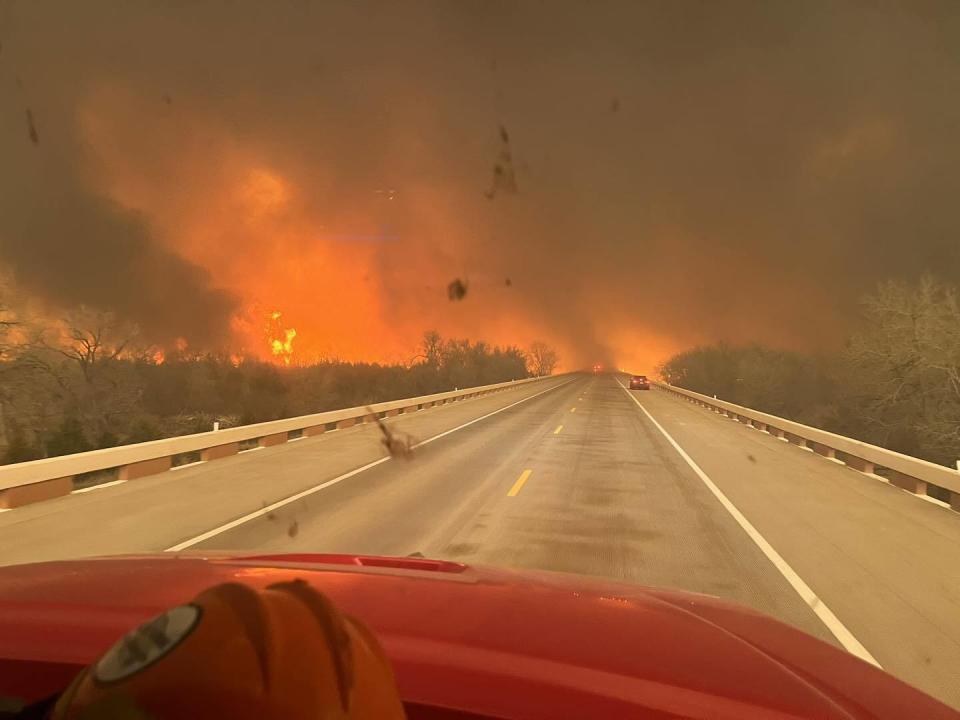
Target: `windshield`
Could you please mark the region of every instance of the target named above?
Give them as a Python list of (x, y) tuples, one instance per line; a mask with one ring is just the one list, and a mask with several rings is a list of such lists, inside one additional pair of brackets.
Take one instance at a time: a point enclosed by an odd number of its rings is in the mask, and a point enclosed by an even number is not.
[(68, 2), (0, 2), (0, 566), (114, 554), (229, 551), (246, 555), (364, 555), (571, 574), (585, 588), (603, 582), (708, 595), (771, 616), (960, 708), (960, 243), (960, 143), (960, 8), (956, 4), (608, 2)]

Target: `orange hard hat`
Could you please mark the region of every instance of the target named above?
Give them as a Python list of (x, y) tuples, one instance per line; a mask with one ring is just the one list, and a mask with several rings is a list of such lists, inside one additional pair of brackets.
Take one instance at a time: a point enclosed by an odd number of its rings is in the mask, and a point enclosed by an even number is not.
[(331, 601), (304, 581), (296, 580), (257, 589), (237, 583), (221, 584), (201, 593), (192, 603), (173, 608), (125, 635), (93, 665), (85, 669), (62, 695), (51, 714), (55, 720), (206, 718), (286, 718), (290, 720), (355, 720), (404, 718), (404, 713), (390, 666), (376, 637), (359, 621), (340, 612)]

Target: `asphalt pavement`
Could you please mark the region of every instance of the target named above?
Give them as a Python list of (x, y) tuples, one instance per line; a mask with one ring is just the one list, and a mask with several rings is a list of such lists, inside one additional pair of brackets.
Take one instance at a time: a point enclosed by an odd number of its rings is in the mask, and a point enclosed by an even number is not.
[(960, 515), (910, 495), (881, 481), (655, 390), (628, 392), (614, 375), (561, 376), (497, 394), (390, 419), (388, 425), (421, 441), (410, 460), (388, 458), (375, 425), (367, 425), (0, 513), (0, 564), (118, 552), (209, 549), (266, 552), (328, 552), (409, 555), (585, 574), (716, 595), (765, 612), (836, 645), (857, 646), (887, 670), (958, 708), (960, 699)]

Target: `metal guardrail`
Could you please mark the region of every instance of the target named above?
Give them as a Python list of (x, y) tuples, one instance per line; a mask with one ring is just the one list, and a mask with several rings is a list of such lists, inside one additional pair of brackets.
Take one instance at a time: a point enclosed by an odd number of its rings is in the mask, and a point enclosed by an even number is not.
[(208, 461), (237, 454), (243, 445), (268, 447), (281, 444), (301, 436), (308, 437), (370, 421), (372, 412), (379, 415), (392, 416), (504, 390), (547, 379), (540, 377), (483, 386), (338, 410), (243, 426), (25, 462), (0, 467), (0, 508), (9, 508), (68, 494), (74, 490), (74, 477), (100, 471), (117, 471), (119, 480), (130, 480), (170, 470), (178, 456), (193, 454), (200, 460)]
[(928, 492), (930, 484), (940, 489), (941, 500), (944, 496), (953, 510), (960, 511), (960, 473), (954, 469), (785, 419), (664, 383), (652, 382), (652, 386), (661, 391), (667, 392), (764, 431), (868, 474), (882, 473), (882, 477), (894, 485), (918, 495), (937, 496)]

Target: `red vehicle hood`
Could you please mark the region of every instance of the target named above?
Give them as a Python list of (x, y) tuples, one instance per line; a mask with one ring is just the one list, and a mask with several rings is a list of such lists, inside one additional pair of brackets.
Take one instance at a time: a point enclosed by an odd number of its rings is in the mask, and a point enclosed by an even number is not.
[(201, 555), (187, 554), (53, 562), (0, 568), (0, 696), (34, 699), (62, 688), (81, 666), (94, 660), (129, 628), (219, 582), (236, 581), (261, 586), (299, 576), (376, 630), (393, 662), (402, 695), (412, 717), (474, 717), (469, 715), (428, 712), (428, 708), (444, 708), (497, 718), (650, 717), (735, 718), (960, 718), (960, 714), (849, 654), (759, 613), (709, 597), (551, 573), (474, 567), (424, 559), (318, 555)]

